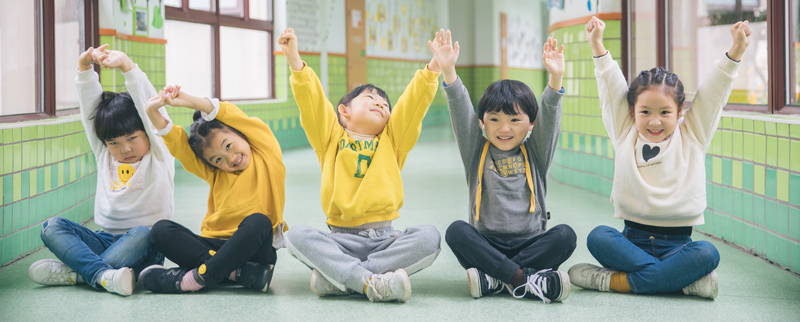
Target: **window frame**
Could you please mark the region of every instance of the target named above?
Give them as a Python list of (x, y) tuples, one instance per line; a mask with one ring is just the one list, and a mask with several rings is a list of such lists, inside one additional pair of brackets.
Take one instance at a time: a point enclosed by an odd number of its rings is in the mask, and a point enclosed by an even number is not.
[[(243, 17), (239, 17), (221, 14), (219, 8), (219, 0), (211, 0), (214, 7), (213, 12), (189, 8), (189, 0), (182, 0), (180, 8), (167, 5), (165, 5), (165, 19), (210, 25), (212, 28), (213, 57), (214, 61), (213, 67), (214, 82), (213, 95), (221, 99), (237, 101), (252, 101), (270, 99), (276, 98), (275, 89), (275, 69), (274, 48), (271, 48), (274, 42), (274, 1), (270, 2), (273, 7), (270, 11), (272, 14), (271, 20), (264, 20), (250, 19), (249, 4), (249, 0), (242, 0), (244, 9)], [(267, 79), (270, 81), (268, 88), (269, 93), (267, 97), (242, 99), (224, 97), (221, 88), (220, 30), (222, 26), (268, 32), (269, 36), (268, 43), (271, 49), (268, 53), (269, 74)]]
[[(793, 58), (795, 48), (791, 44), (793, 33), (792, 27), (787, 33), (787, 25), (791, 20), (792, 1), (767, 1), (767, 26), (769, 35), (768, 58), (768, 72), (770, 76), (768, 82), (768, 101), (766, 105), (735, 104), (727, 104), (723, 109), (727, 111), (739, 111), (756, 112), (766, 114), (800, 114), (800, 102), (796, 105), (789, 105), (789, 96), (794, 90), (788, 87), (795, 81), (792, 77), (794, 70)], [(670, 27), (669, 2), (665, 0), (656, 0), (656, 25), (657, 29), (656, 46), (657, 63), (659, 67), (670, 69), (669, 52), (669, 33)], [(624, 35), (623, 48), (625, 55), (622, 62), (627, 75), (631, 73), (633, 68), (629, 43), (632, 39), (633, 31), (630, 27), (631, 6), (629, 0), (622, 0), (623, 18), (621, 31)], [(691, 107), (691, 102), (685, 103)]]
[[(40, 0), (35, 3), (35, 33), (38, 38), (36, 48), (32, 48), (37, 52), (36, 62), (36, 83), (34, 88), (35, 102), (35, 111), (30, 113), (6, 115), (0, 115), (0, 123), (9, 123), (45, 119), (54, 117), (79, 113), (78, 107), (56, 111), (56, 88), (55, 77), (48, 77), (56, 74), (55, 61), (55, 0)], [(98, 5), (97, 1), (84, 0), (84, 15), (85, 19), (83, 28), (86, 42), (85, 46), (97, 47), (99, 40)], [(95, 66), (95, 70), (99, 70), (99, 66)]]

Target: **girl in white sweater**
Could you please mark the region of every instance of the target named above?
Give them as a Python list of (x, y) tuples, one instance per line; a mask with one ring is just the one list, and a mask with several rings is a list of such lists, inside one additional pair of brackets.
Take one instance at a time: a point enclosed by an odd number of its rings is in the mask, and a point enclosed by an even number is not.
[(628, 86), (620, 69), (602, 43), (602, 35), (606, 24), (594, 16), (585, 27), (593, 53), (603, 121), (616, 152), (615, 171), (611, 200), (615, 207), (614, 217), (625, 220), (623, 232), (607, 226), (596, 227), (587, 238), (587, 247), (602, 267), (586, 263), (574, 265), (569, 271), (570, 281), (579, 287), (604, 291), (643, 293), (661, 293), (678, 291), (711, 299), (716, 298), (718, 286), (715, 269), (720, 261), (719, 253), (710, 242), (691, 240), (692, 226), (704, 224), (703, 212), (706, 208), (705, 185), (705, 155), (731, 91), (738, 64), (749, 43), (750, 27), (747, 21), (735, 23), (730, 29), (734, 45), (715, 65), (698, 90), (690, 108), (681, 120), (685, 97), (684, 88), (677, 75), (659, 67), (643, 71)]

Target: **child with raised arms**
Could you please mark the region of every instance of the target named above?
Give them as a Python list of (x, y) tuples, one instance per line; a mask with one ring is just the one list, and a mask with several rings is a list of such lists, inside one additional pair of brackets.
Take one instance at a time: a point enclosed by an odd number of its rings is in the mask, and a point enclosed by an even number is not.
[(319, 296), (350, 294), (352, 292), (364, 294), (372, 301), (407, 301), (411, 295), (411, 285), (408, 276), (432, 264), (440, 250), (440, 234), (433, 225), (410, 226), (403, 230), (394, 229), (391, 222), (400, 216), (399, 211), (403, 204), (403, 188), (400, 173), (407, 156), (419, 137), (422, 121), (437, 90), (438, 66), (434, 60), (423, 70), (418, 71), (393, 109), (384, 91), (370, 84), (359, 86), (343, 97), (335, 107), (327, 100), (317, 75), (300, 58), (297, 39), (292, 28), (283, 31), (278, 41), (291, 68), (291, 83), (293, 94), (300, 109), (301, 124), (319, 160), (322, 172), (321, 197), (329, 232), (302, 225), (295, 225), (288, 234), (289, 252), (312, 269), (311, 290)]
[[(136, 276), (147, 266), (163, 263), (164, 258), (150, 242), (150, 227), (159, 220), (172, 218), (174, 207), (174, 159), (169, 153), (162, 139), (157, 136), (145, 113), (145, 103), (156, 91), (144, 72), (123, 52), (107, 49), (108, 44), (95, 49), (90, 48), (79, 56), (77, 82), (81, 119), (97, 165), (97, 181), (94, 210), (94, 221), (103, 229), (96, 232), (62, 217), (52, 217), (43, 224), (41, 235), (43, 242), (58, 259), (43, 259), (32, 264), (28, 272), (29, 278), (36, 283), (46, 285), (72, 285), (83, 283), (125, 296), (131, 295), (135, 287)], [(92, 68), (93, 62), (107, 68), (119, 69), (125, 79), (127, 93), (103, 92), (98, 75)], [(162, 108), (153, 112), (168, 120), (166, 110)]]
[(559, 266), (570, 257), (576, 246), (576, 234), (570, 226), (562, 224), (547, 229), (546, 179), (556, 148), (560, 127), (562, 97), (566, 91), (562, 86), (562, 78), (565, 68), (563, 45), (559, 48), (555, 39), (548, 38), (543, 48), (542, 62), (549, 74), (548, 83), (541, 97), (541, 109), (532, 90), (522, 82), (513, 80), (500, 80), (490, 85), (480, 98), (476, 114), (466, 88), (456, 73), (455, 66), (459, 51), (458, 41), (453, 46), (449, 30), (445, 42), (432, 48), (442, 70), (454, 134), (461, 155), (470, 192), (468, 211), (469, 222), (458, 220), (449, 225), (446, 234), (446, 241), (467, 273), (471, 295), (476, 298), (499, 293), (506, 289), (515, 297), (540, 299), (546, 303), (565, 300), (569, 294), (569, 279), (566, 273), (558, 270)]
[(611, 142), (615, 149), (615, 168), (611, 199), (615, 209), (614, 218), (623, 219), (625, 226), (621, 232), (608, 226), (598, 226), (587, 236), (587, 248), (602, 267), (587, 263), (577, 264), (568, 270), (572, 283), (583, 288), (604, 291), (643, 293), (660, 293), (682, 291), (687, 294), (713, 299), (718, 294), (717, 268), (720, 258), (717, 249), (708, 241), (691, 241), (692, 227), (704, 224), (703, 213), (706, 207), (705, 172), (705, 155), (733, 86), (739, 63), (749, 43), (751, 30), (747, 21), (736, 23), (730, 27), (733, 43), (730, 50), (711, 67), (711, 71), (698, 89), (692, 104), (683, 117), (685, 95), (683, 86), (677, 75), (659, 67), (643, 71), (628, 85), (619, 67), (602, 44), (605, 23), (594, 16), (586, 25), (587, 36), (592, 49), (603, 120)]
[[(285, 198), (285, 169), (279, 144), (268, 125), (257, 118), (248, 116), (232, 103), (192, 96), (180, 90), (180, 86), (168, 86), (147, 102), (147, 113), (172, 154), (180, 161), (184, 168), (209, 183), (208, 209), (200, 227), (200, 236), (176, 222), (167, 220), (159, 221), (152, 229), (151, 238), (156, 248), (180, 267), (167, 269), (159, 265), (148, 267), (142, 274), (141, 280), (146, 289), (159, 293), (183, 293), (211, 287), (227, 278), (250, 289), (264, 292), (268, 290), (277, 258), (276, 249), (284, 246), (283, 232), (288, 229), (282, 217)], [(189, 136), (183, 128), (163, 118), (156, 111), (165, 104), (195, 110)]]

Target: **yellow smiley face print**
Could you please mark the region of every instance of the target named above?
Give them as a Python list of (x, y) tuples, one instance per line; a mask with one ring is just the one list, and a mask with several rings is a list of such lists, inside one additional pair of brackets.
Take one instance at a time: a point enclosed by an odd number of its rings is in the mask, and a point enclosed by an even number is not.
[(118, 167), (118, 174), (120, 181), (125, 184), (130, 180), (133, 175), (135, 171), (132, 165), (128, 164), (123, 164)]

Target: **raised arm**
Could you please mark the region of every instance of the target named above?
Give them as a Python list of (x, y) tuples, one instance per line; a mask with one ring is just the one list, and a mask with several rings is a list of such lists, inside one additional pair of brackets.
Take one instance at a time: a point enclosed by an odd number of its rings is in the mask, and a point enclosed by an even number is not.
[(629, 112), (627, 101), (628, 86), (620, 68), (602, 44), (602, 37), (605, 27), (605, 23), (594, 16), (586, 25), (587, 37), (593, 52), (595, 67), (595, 74), (602, 111), (602, 118), (608, 134), (614, 146), (619, 139), (633, 124), (633, 119)]
[(104, 147), (104, 143), (98, 138), (95, 132), (94, 119), (94, 115), (101, 100), (103, 91), (100, 83), (98, 74), (92, 69), (92, 63), (99, 58), (99, 49), (105, 48), (105, 45), (95, 49), (91, 47), (79, 56), (78, 65), (78, 73), (75, 80), (77, 85), (81, 118), (90, 146), (95, 155), (99, 155), (99, 151)]
[[(434, 97), (438, 87), (438, 77), (440, 73), (440, 68), (437, 60), (434, 56), (423, 70), (417, 70), (413, 78), (400, 97), (394, 107), (386, 129), (393, 141), (395, 150), (397, 151), (398, 163), (401, 167), (404, 163), (406, 155), (414, 146), (419, 136), (421, 129), (421, 123)], [(437, 38), (445, 36), (443, 30), (437, 33)]]
[(561, 92), (562, 88), (562, 79), (565, 69), (565, 62), (563, 52), (564, 48), (563, 44), (559, 47), (556, 39), (549, 38), (544, 46), (542, 59), (543, 65), (548, 72), (549, 76), (548, 86), (544, 90), (541, 97), (541, 103), (534, 127), (531, 134), (531, 139), (527, 140), (527, 144), (533, 152), (531, 156), (539, 161), (536, 164), (539, 169), (542, 173), (546, 174), (551, 164), (556, 148), (560, 129), (563, 92)]
[(730, 50), (726, 53), (727, 57), (717, 60), (711, 71), (699, 86), (691, 107), (686, 113), (684, 122), (699, 142), (707, 148), (716, 129), (723, 108), (726, 104), (732, 90), (734, 80), (737, 76), (738, 63), (749, 45), (751, 31), (748, 21), (740, 21), (729, 28), (733, 39), (733, 44)]
[(293, 95), (300, 110), (300, 121), (310, 143), (321, 162), (332, 137), (337, 139), (343, 130), (338, 121), (332, 105), (325, 96), (320, 80), (312, 69), (306, 66), (300, 58), (297, 48), (298, 41), (292, 28), (288, 28), (282, 33), (278, 42), (283, 50), (291, 69), (290, 81)]
[(470, 169), (476, 160), (475, 156), (485, 143), (479, 121), (475, 112), (467, 89), (456, 73), (455, 65), (460, 51), (460, 47), (458, 42), (451, 44), (447, 42), (447, 38), (451, 36), (449, 30), (444, 37), (437, 37), (428, 43), (441, 69), (444, 80), (444, 91), (446, 95), (453, 131), (465, 168)]

